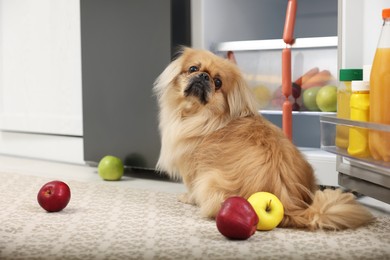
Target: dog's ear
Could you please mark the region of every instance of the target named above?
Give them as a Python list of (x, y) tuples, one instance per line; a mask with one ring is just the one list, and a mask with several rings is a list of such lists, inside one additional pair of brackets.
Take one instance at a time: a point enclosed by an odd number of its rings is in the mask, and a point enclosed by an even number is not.
[(174, 47), (173, 48), (173, 49), (171, 57), (171, 61), (173, 61), (177, 59), (182, 56), (182, 55), (185, 51), (185, 50), (190, 48), (183, 45), (178, 45)]
[[(237, 75), (238, 80), (234, 83), (235, 85), (231, 92), (228, 95), (228, 101), (230, 112), (230, 117), (241, 117), (258, 114), (258, 104), (251, 91), (248, 87), (246, 82), (242, 76), (243, 75)], [(238, 65), (233, 51), (228, 51), (225, 58), (236, 65)]]
[(235, 85), (233, 89), (228, 93), (227, 98), (228, 103), (230, 112), (230, 116), (233, 118), (249, 116), (257, 115), (258, 111), (258, 104), (253, 94), (247, 85), (246, 81), (241, 77), (237, 77), (240, 79), (234, 83)]
[(174, 58), (170, 63), (157, 78), (154, 83), (153, 91), (155, 95), (159, 97), (163, 94), (165, 90), (171, 83), (180, 72), (181, 70), (181, 60), (182, 54), (185, 50), (183, 48), (179, 56), (178, 54), (175, 60)]
[(226, 57), (227, 59), (235, 64), (237, 64), (237, 62), (233, 51), (228, 51), (226, 55)]

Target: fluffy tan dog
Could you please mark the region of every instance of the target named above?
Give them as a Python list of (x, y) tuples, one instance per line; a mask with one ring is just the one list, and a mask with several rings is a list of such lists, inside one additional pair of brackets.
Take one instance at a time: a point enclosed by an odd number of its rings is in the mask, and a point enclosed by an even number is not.
[(179, 57), (170, 64), (156, 80), (154, 90), (158, 98), (160, 110), (160, 127), (162, 146), (157, 168), (175, 179), (182, 179), (189, 191), (179, 199), (183, 202), (198, 205), (204, 217), (215, 217), (219, 210), (222, 202), (228, 197), (236, 195), (247, 198), (252, 194), (259, 191), (268, 191), (279, 197), (285, 208), (285, 217), (278, 227), (292, 227), (314, 229), (331, 229), (335, 230), (358, 227), (372, 220), (372, 215), (362, 206), (356, 202), (353, 195), (349, 193), (343, 193), (339, 190), (318, 191), (312, 168), (299, 151), (284, 135), (281, 130), (259, 115), (251, 92), (236, 65), (207, 51), (185, 48)]

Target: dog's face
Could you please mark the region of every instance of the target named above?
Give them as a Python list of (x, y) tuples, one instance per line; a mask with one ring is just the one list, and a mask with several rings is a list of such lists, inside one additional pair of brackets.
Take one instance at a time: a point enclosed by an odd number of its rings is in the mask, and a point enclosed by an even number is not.
[(184, 51), (182, 59), (182, 67), (181, 72), (177, 77), (182, 92), (185, 97), (190, 98), (192, 97), (198, 100), (201, 104), (206, 105), (214, 99), (218, 97), (221, 98), (223, 95), (225, 98), (228, 91), (232, 84), (238, 76), (233, 66), (227, 61), (204, 51)]
[(169, 105), (172, 109), (180, 109), (182, 116), (190, 116), (206, 110), (210, 113), (217, 115), (223, 114), (236, 115), (256, 112), (256, 110), (252, 96), (243, 79), (239, 70), (236, 65), (229, 61), (213, 54), (211, 52), (187, 48), (182, 51), (181, 55), (168, 66), (156, 81), (155, 86), (155, 90), (159, 97), (160, 108), (164, 108)]

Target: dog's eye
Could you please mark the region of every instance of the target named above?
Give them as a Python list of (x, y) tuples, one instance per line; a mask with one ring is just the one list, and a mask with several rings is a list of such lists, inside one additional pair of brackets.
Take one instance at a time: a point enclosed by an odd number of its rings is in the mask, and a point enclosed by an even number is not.
[(220, 89), (222, 86), (222, 82), (219, 78), (215, 78), (217, 79), (214, 79), (215, 88), (218, 89)]
[(196, 66), (192, 66), (189, 68), (189, 72), (191, 73), (199, 71), (199, 68)]

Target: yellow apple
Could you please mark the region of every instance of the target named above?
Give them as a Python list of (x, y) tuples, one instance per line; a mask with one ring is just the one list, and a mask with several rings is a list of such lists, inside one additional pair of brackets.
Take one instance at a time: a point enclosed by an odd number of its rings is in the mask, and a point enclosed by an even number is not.
[(271, 230), (277, 226), (282, 220), (284, 216), (284, 209), (283, 205), (279, 199), (274, 194), (267, 192), (257, 192), (248, 197), (248, 201), (254, 209), (259, 219), (257, 226), (257, 230)]
[(259, 108), (262, 109), (266, 108), (269, 104), (272, 98), (270, 90), (268, 87), (261, 85), (259, 85), (253, 88), (252, 89), (253, 93), (258, 102)]

